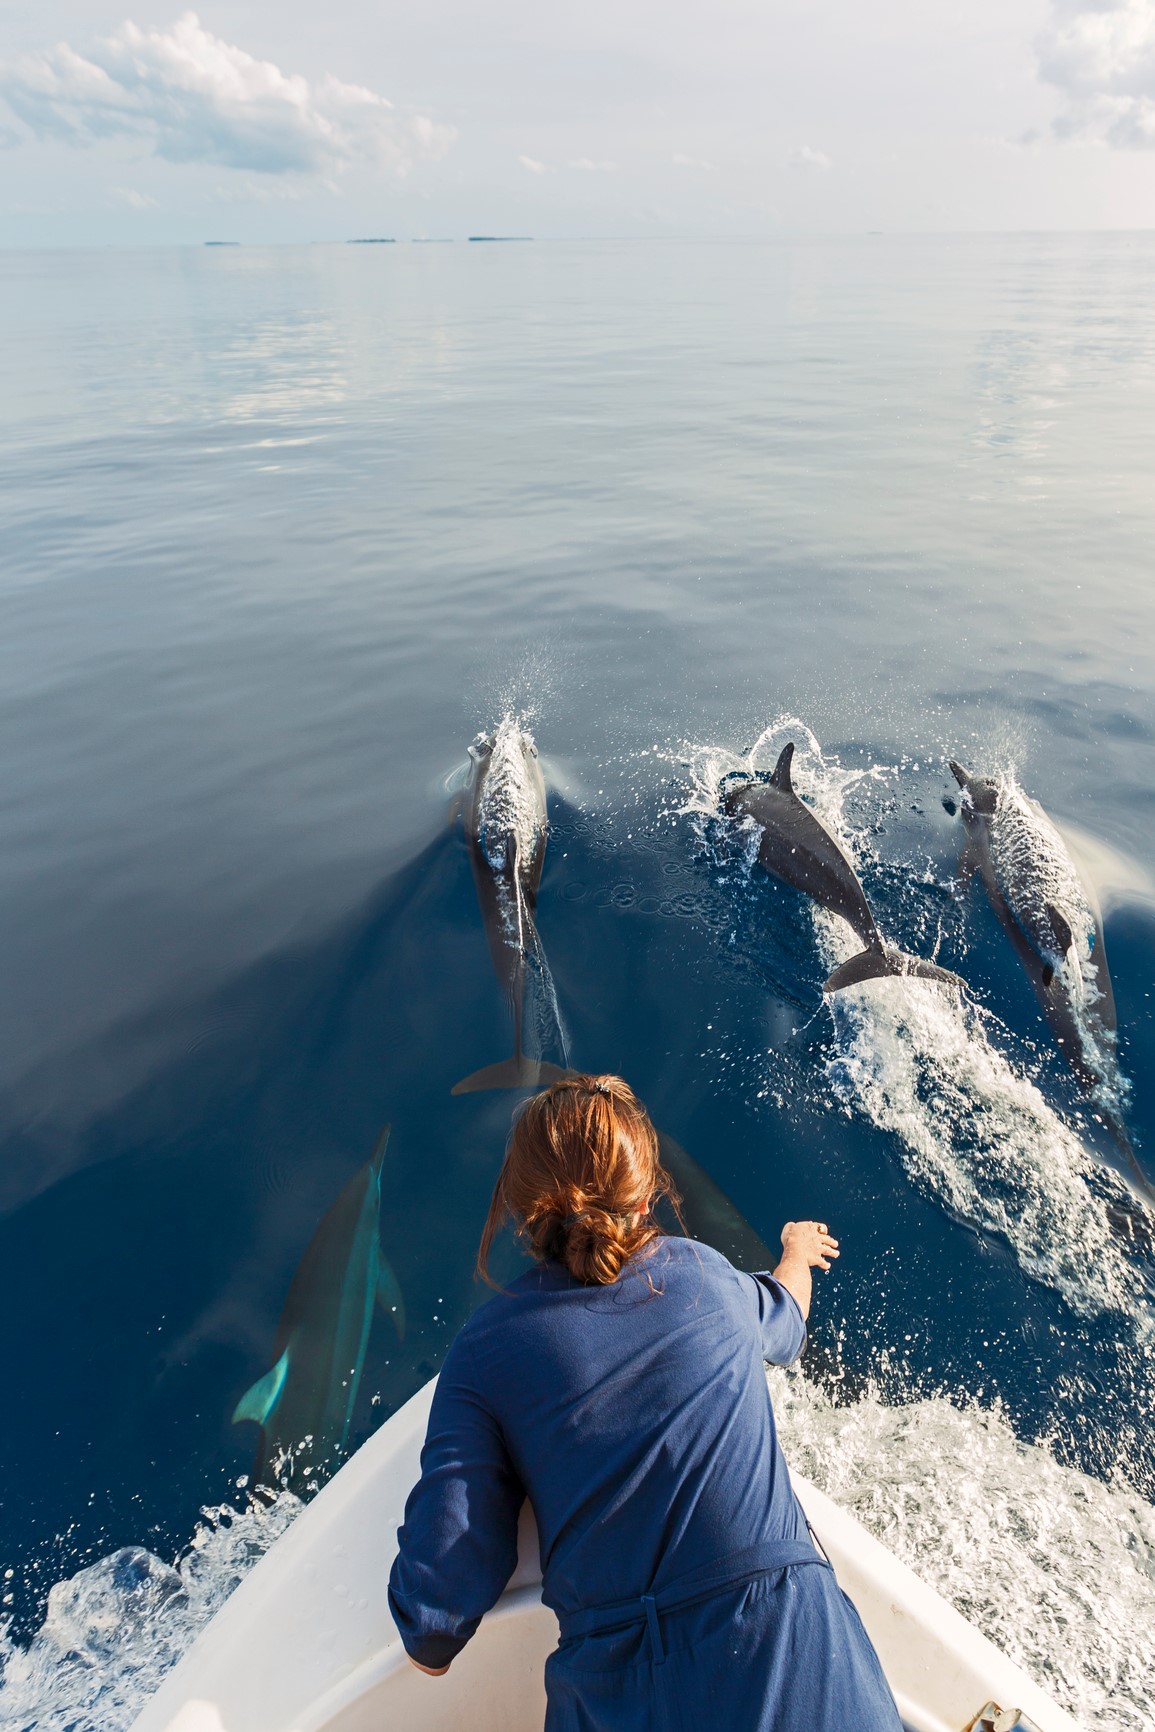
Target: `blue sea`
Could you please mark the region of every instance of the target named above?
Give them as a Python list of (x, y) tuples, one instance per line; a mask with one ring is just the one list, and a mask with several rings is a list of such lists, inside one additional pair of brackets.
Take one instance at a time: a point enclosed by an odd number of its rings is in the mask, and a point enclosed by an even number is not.
[[(788, 1217), (829, 1219), (844, 1252), (816, 1297), (812, 1352), (775, 1390), (788, 1452), (1101, 1732), (1150, 1732), (1155, 1691), (1155, 1246), (1116, 1230), (1123, 1161), (1063, 1063), (1025, 974), (978, 883), (964, 879), (952, 756), (1039, 801), (1100, 900), (1118, 1010), (1119, 1111), (1139, 1158), (1155, 1176), (1155, 236), (1016, 236), (0, 253), (0, 1261), (7, 1323), (0, 1335), (0, 1728), (114, 1732), (298, 1506), (299, 1487), (253, 1500), (254, 1426), (230, 1422), (238, 1397), (268, 1368), (287, 1287), (318, 1223), (389, 1121), (380, 1231), (409, 1312), (406, 1336), (375, 1328), (351, 1426), (357, 1443), (430, 1377), (480, 1293), (471, 1269), (513, 1097), (449, 1094), (454, 1081), (510, 1051), (509, 1016), (490, 965), (466, 847), (450, 813), (472, 740), (511, 716), (536, 738), (550, 791), (551, 838), (537, 914), (571, 1062), (621, 1073), (769, 1242)], [(718, 781), (741, 767), (767, 770), (793, 739), (796, 785), (848, 845), (885, 934), (963, 975), (967, 997), (908, 979), (822, 996), (843, 938), (798, 894), (764, 876), (716, 815)]]

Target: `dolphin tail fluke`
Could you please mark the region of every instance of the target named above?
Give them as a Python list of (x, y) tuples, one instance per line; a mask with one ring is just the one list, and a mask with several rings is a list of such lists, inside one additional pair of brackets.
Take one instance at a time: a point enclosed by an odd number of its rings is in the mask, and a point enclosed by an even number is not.
[(287, 1347), (274, 1366), (251, 1386), (237, 1403), (232, 1415), (232, 1423), (250, 1420), (263, 1427), (266, 1422), (282, 1391), (288, 1370), (289, 1352)]
[(964, 984), (958, 975), (935, 964), (906, 954), (897, 950), (866, 949), (833, 970), (824, 983), (823, 992), (830, 994), (873, 979), (903, 976), (908, 976), (935, 981), (963, 990)]
[(454, 1095), (493, 1090), (523, 1090), (544, 1088), (555, 1082), (566, 1080), (576, 1074), (570, 1070), (548, 1062), (531, 1058), (523, 1054), (516, 1054), (511, 1058), (479, 1070), (460, 1080), (450, 1091)]

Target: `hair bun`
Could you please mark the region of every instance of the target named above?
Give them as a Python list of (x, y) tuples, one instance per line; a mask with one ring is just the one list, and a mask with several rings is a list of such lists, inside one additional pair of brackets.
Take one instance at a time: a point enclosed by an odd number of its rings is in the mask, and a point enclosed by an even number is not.
[(625, 1264), (634, 1253), (637, 1236), (637, 1217), (624, 1218), (601, 1207), (593, 1206), (584, 1209), (567, 1218), (570, 1225), (563, 1224), (563, 1242), (561, 1258), (572, 1276), (585, 1284), (609, 1284), (616, 1280)]

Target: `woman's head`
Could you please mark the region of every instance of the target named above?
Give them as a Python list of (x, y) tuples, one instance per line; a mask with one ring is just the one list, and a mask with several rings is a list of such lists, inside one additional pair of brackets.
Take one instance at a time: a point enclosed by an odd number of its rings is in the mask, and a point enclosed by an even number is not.
[(615, 1281), (623, 1266), (661, 1234), (650, 1209), (659, 1196), (668, 1196), (676, 1212), (679, 1199), (660, 1160), (657, 1137), (645, 1109), (622, 1078), (611, 1076), (578, 1075), (556, 1083), (528, 1101), (516, 1116), (481, 1241), (477, 1268), (489, 1280), (487, 1265), (493, 1238), (505, 1219), (510, 1218), (536, 1259), (561, 1261), (576, 1279), (592, 1285)]

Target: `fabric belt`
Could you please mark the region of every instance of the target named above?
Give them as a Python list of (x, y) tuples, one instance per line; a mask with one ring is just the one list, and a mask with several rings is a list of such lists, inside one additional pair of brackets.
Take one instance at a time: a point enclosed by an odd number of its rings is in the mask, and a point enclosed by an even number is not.
[(659, 1591), (616, 1603), (585, 1608), (571, 1614), (559, 1614), (560, 1640), (605, 1635), (644, 1621), (647, 1626), (655, 1663), (664, 1663), (665, 1653), (659, 1616), (689, 1607), (794, 1565), (815, 1565), (830, 1570), (830, 1562), (807, 1541), (770, 1541), (741, 1550), (676, 1578)]

